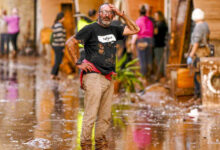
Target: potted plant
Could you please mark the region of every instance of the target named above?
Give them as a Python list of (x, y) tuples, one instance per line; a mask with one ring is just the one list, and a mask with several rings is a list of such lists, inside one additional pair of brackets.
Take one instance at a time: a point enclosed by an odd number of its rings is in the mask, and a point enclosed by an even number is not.
[(142, 76), (139, 71), (140, 67), (136, 65), (138, 61), (138, 59), (137, 58), (127, 63), (126, 62), (127, 58), (127, 54), (126, 54), (120, 59), (119, 60), (116, 56), (116, 71), (117, 75), (114, 77), (115, 81), (115, 92), (116, 92), (121, 88), (125, 90), (125, 92), (130, 93), (135, 92), (135, 86), (136, 82), (138, 84), (143, 88), (142, 82), (138, 78)]

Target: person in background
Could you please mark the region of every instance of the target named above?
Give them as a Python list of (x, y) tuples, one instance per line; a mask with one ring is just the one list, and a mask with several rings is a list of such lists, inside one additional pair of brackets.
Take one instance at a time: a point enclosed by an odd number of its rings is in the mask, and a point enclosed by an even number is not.
[(195, 23), (195, 26), (191, 35), (191, 43), (190, 47), (191, 51), (190, 50), (189, 55), (187, 58), (187, 63), (189, 66), (192, 65), (195, 67), (194, 82), (195, 89), (194, 92), (194, 98), (192, 98), (199, 101), (197, 102), (201, 102), (200, 96), (201, 96), (200, 82), (199, 82), (198, 78), (200, 78), (200, 70), (199, 65), (200, 57), (205, 57), (209, 56), (209, 51), (208, 53), (206, 47), (209, 41), (210, 30), (208, 25), (207, 22), (204, 21), (205, 15), (203, 11), (201, 9), (197, 8), (195, 10), (194, 8), (192, 15), (192, 19)]
[(156, 78), (160, 77), (164, 76), (164, 57), (163, 59), (164, 54), (164, 50), (166, 43), (166, 37), (168, 30), (168, 29), (163, 13), (161, 11), (157, 11), (154, 16), (155, 21), (154, 36), (154, 56), (157, 67), (157, 71)]
[(78, 32), (85, 26), (94, 22), (95, 20), (96, 22), (97, 16), (97, 11), (94, 9), (90, 9), (88, 12), (88, 18), (86, 15), (82, 14), (79, 14), (81, 13), (75, 15), (75, 17), (80, 17), (79, 21), (77, 23), (77, 32)]
[(148, 10), (147, 9), (144, 4), (140, 8), (139, 13), (140, 11), (140, 17), (136, 20), (136, 24), (139, 26), (140, 30), (137, 35), (134, 35), (132, 41), (132, 47), (133, 51), (135, 50), (135, 46), (136, 44), (136, 49), (138, 53), (138, 56), (141, 68), (141, 72), (143, 76), (147, 78), (151, 73), (152, 69), (152, 52), (153, 42), (154, 28), (153, 23), (146, 15)]
[(1, 55), (8, 54), (9, 52), (9, 44), (8, 33), (7, 33), (8, 31), (7, 26), (7, 22), (3, 19), (5, 15), (6, 16), (7, 15), (7, 11), (6, 10), (2, 10), (2, 14), (0, 14), (0, 40), (1, 38), (0, 45), (0, 49)]
[(19, 25), (20, 17), (18, 15), (18, 10), (17, 8), (13, 8), (12, 11), (12, 15), (10, 16), (5, 16), (4, 19), (7, 23), (8, 25), (8, 32), (10, 40), (11, 43), (12, 41), (13, 49), (12, 56), (15, 57), (18, 51), (17, 44), (17, 38), (20, 31)]
[(97, 20), (97, 11), (95, 9), (91, 9), (88, 11), (88, 15), (89, 17), (92, 21), (93, 22)]
[(146, 3), (142, 5), (146, 8), (146, 11), (147, 9), (146, 15), (153, 23), (154, 25), (155, 21), (154, 17), (152, 17), (152, 6), (150, 6), (150, 5)]
[(64, 14), (65, 13), (61, 12), (59, 13), (58, 13), (54, 22), (54, 25), (52, 27), (53, 31), (52, 36), (52, 42), (51, 44), (53, 49), (55, 53), (55, 62), (51, 72), (51, 79), (59, 79), (58, 74), (59, 71), (59, 67), (62, 61), (64, 53), (66, 37), (66, 32), (64, 28), (62, 23), (64, 22)]
[[(116, 46), (116, 42), (123, 39), (125, 35), (130, 35), (135, 34), (139, 32), (139, 28), (134, 21), (129, 18), (124, 12), (120, 12), (115, 6), (107, 3), (105, 3), (100, 6), (98, 14), (98, 21), (86, 26), (77, 33), (76, 36), (71, 37), (67, 42), (68, 49), (71, 54), (74, 61), (79, 69), (83, 70), (81, 78), (82, 83), (81, 86), (85, 90), (84, 107), (84, 113), (82, 129), (81, 140), (81, 145), (83, 150), (90, 150), (92, 145), (91, 138), (92, 133), (92, 129), (95, 122), (95, 141), (96, 150), (103, 150), (108, 149), (108, 141), (106, 135), (108, 130), (110, 126), (111, 114), (111, 110), (114, 87), (114, 82), (111, 75), (114, 74), (115, 68)], [(84, 44), (85, 50), (85, 58), (83, 62), (79, 62), (76, 53), (77, 48), (79, 43)], [(125, 22), (127, 26), (116, 26), (110, 25), (115, 15), (117, 15), (122, 18)]]
[[(127, 36), (124, 36), (126, 37), (122, 40), (117, 41), (116, 47), (117, 49), (117, 53), (116, 54), (118, 55), (116, 55), (119, 59), (123, 57), (123, 56), (126, 52), (125, 42), (127, 38)], [(123, 26), (121, 27), (125, 26), (120, 19), (117, 19), (116, 17), (112, 20), (111, 25), (116, 26)]]

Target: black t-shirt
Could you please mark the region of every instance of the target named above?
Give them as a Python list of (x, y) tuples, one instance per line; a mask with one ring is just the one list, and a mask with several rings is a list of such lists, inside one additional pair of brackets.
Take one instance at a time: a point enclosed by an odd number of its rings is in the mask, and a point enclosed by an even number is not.
[(110, 72), (115, 71), (115, 63), (116, 45), (116, 41), (121, 40), (125, 37), (123, 35), (124, 27), (111, 25), (108, 27), (103, 27), (96, 22), (86, 26), (77, 33), (75, 38), (81, 42), (84, 46), (85, 50), (85, 58), (89, 61), (94, 64), (97, 69), (100, 70), (103, 75), (109, 74)]
[(163, 22), (157, 22), (156, 21), (155, 26), (158, 30), (158, 34), (156, 34), (154, 35), (155, 41), (155, 47), (164, 47), (165, 45), (165, 41), (166, 35), (168, 31), (168, 28), (165, 21), (161, 21)]

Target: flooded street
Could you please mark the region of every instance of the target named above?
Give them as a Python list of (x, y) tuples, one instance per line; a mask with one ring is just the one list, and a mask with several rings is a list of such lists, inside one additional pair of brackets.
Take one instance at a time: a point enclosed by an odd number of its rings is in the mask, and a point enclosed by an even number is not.
[[(60, 81), (56, 81), (50, 80), (49, 76), (51, 69), (51, 65), (42, 59), (23, 57), (16, 60), (8, 60), (4, 59), (0, 60), (0, 150), (80, 150), (80, 136), (83, 112), (83, 92), (79, 87), (79, 79), (76, 80), (62, 76)], [(190, 107), (186, 108), (162, 92), (156, 92), (161, 90), (157, 84), (144, 94), (140, 94), (141, 100), (131, 101), (123, 97), (114, 99), (112, 110), (112, 125), (109, 134), (109, 144), (111, 150), (220, 150), (220, 108), (210, 109), (206, 109), (201, 106)]]

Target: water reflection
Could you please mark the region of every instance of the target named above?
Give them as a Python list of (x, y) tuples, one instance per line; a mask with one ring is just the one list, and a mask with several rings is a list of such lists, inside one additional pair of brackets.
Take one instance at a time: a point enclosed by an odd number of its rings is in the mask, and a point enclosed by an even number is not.
[(17, 75), (17, 71), (15, 67), (14, 66), (14, 62), (12, 61), (8, 61), (10, 62), (0, 62), (0, 78), (3, 88), (4, 86), (5, 91), (1, 93), (2, 97), (1, 98), (11, 102), (15, 102), (18, 98), (18, 86)]
[[(147, 107), (141, 108), (132, 108), (132, 106), (121, 106), (114, 105), (113, 108), (113, 119), (114, 126), (121, 126), (121, 128), (125, 128), (123, 130), (115, 129), (115, 132), (121, 132), (119, 138), (121, 135), (121, 139), (117, 138), (115, 140), (116, 145), (115, 149), (134, 150), (146, 150), (150, 149), (153, 134), (152, 131), (153, 126), (150, 124), (154, 121), (155, 117), (156, 116), (153, 116), (151, 111), (149, 111)], [(121, 141), (121, 143), (117, 143), (117, 141)], [(120, 114), (121, 118), (119, 116)]]
[[(52, 128), (52, 121), (55, 121), (50, 119), (52, 119), (51, 116), (54, 109), (54, 96), (53, 92), (48, 84), (48, 83), (39, 91), (37, 91), (37, 94), (41, 96), (40, 97), (39, 99), (36, 99), (36, 114), (37, 122), (34, 134), (34, 141), (35, 143), (31, 145), (37, 148), (34, 148), (37, 150), (38, 148), (40, 149), (42, 148), (47, 149), (51, 148), (52, 134), (51, 136)], [(56, 114), (53, 116), (56, 117)]]
[[(25, 84), (20, 77), (21, 76), (25, 79), (26, 75), (22, 73), (25, 71), (18, 70), (17, 65), (16, 67), (17, 62), (12, 60), (8, 61), (0, 61), (0, 75), (1, 83), (0, 81), (1, 88), (0, 92), (1, 94), (0, 104), (0, 149), (10, 150), (11, 149), (16, 149), (20, 148), (20, 149), (24, 148), (23, 143), (28, 139), (32, 137), (33, 135), (34, 117), (33, 109), (34, 97), (34, 89), (32, 88), (27, 89), (21, 88)], [(34, 81), (34, 75), (29, 73), (30, 79), (28, 82)], [(24, 90), (27, 94), (23, 97)], [(26, 71), (29, 72), (29, 70)]]
[[(77, 111), (76, 110), (78, 106), (78, 102), (77, 95), (72, 95), (75, 93), (72, 88), (67, 87), (70, 85), (63, 85), (56, 81), (48, 81), (48, 83), (39, 91), (41, 96), (37, 101), (36, 107), (37, 113), (37, 125), (35, 131), (35, 139), (47, 139), (40, 143), (44, 144), (37, 146), (40, 148), (44, 148), (54, 150), (54, 149), (58, 150), (62, 150), (74, 148), (76, 145), (74, 137), (76, 137), (76, 131), (74, 131), (76, 124)], [(38, 150), (38, 148), (35, 149)]]
[[(201, 118), (195, 119), (187, 115), (189, 113), (185, 110), (180, 110), (178, 107), (174, 109), (169, 108), (169, 109), (157, 106), (158, 107), (153, 107), (149, 104), (142, 107), (137, 107), (122, 105), (115, 104), (113, 107), (113, 123), (116, 128), (114, 130), (117, 134), (116, 133), (117, 138), (115, 138), (116, 148), (114, 149), (133, 150), (170, 150), (195, 150), (202, 149), (201, 146), (205, 144), (211, 144), (201, 141), (203, 133), (208, 126), (202, 127), (200, 126), (208, 123), (203, 122)], [(205, 118), (207, 118), (207, 114), (210, 114), (210, 112), (206, 112)], [(118, 126), (121, 126), (122, 130), (120, 130)], [(220, 133), (215, 132), (217, 136)], [(216, 128), (211, 127), (212, 130)]]
[[(201, 146), (201, 150), (205, 150), (208, 149), (212, 150), (216, 150), (220, 149), (220, 120), (219, 113), (213, 113), (211, 116), (210, 113), (208, 117), (207, 115), (201, 117), (201, 122), (202, 124), (200, 130), (201, 134), (200, 139)], [(217, 111), (219, 111), (218, 109)]]
[(143, 150), (148, 149), (149, 145), (150, 145), (152, 136), (151, 132), (151, 128), (149, 124), (148, 125), (148, 120), (149, 116), (145, 115), (145, 113), (146, 111), (141, 110), (143, 111), (138, 112), (136, 116), (134, 117), (136, 118), (134, 127), (133, 132), (133, 139), (137, 147), (137, 150)]
[[(78, 80), (74, 80), (64, 79), (60, 81), (54, 81), (49, 79), (50, 66), (41, 60), (34, 59), (32, 60), (23, 58), (15, 61), (0, 60), (0, 150), (41, 150), (45, 149), (50, 150), (80, 150), (80, 136), (83, 111), (83, 92), (79, 92), (79, 85)], [(198, 114), (197, 116), (189, 115), (190, 109), (196, 108), (186, 108), (178, 106), (174, 101), (169, 101), (162, 92), (167, 90), (153, 86), (145, 96), (141, 96), (142, 100), (132, 103), (126, 100), (115, 102), (112, 108), (112, 115), (113, 117), (111, 129), (109, 130), (110, 144), (110, 150), (220, 150), (220, 117), (219, 109), (206, 110), (202, 107), (196, 107)]]
[(17, 76), (17, 72), (15, 72), (17, 71), (13, 72), (10, 74), (9, 72), (8, 80), (8, 84), (6, 90), (7, 91), (6, 98), (8, 101), (15, 102), (18, 98), (18, 89)]

